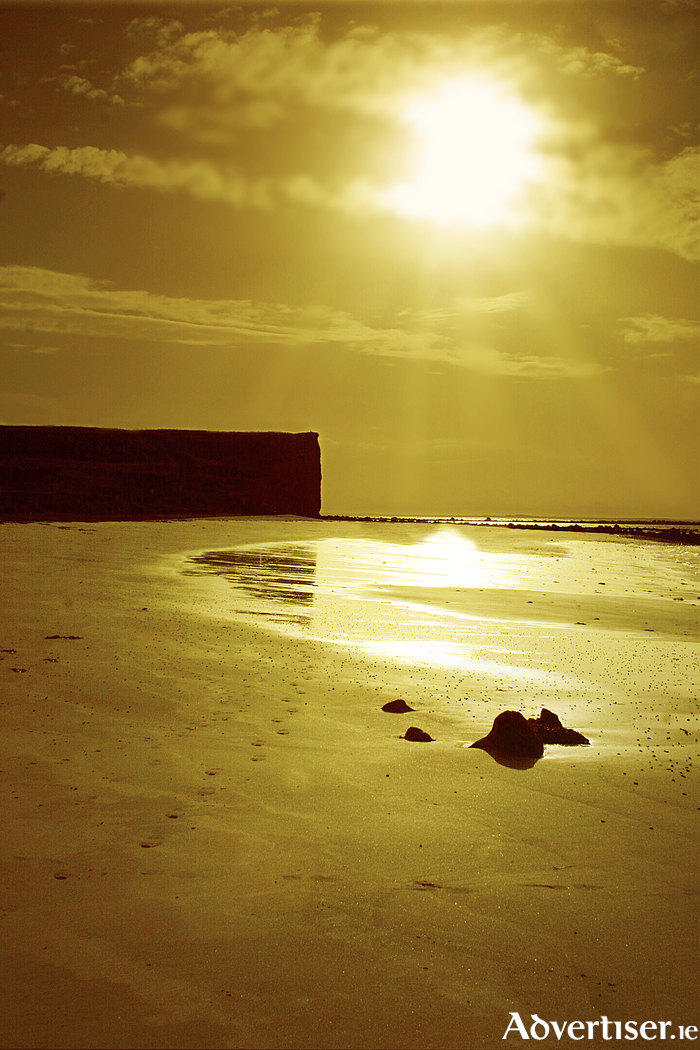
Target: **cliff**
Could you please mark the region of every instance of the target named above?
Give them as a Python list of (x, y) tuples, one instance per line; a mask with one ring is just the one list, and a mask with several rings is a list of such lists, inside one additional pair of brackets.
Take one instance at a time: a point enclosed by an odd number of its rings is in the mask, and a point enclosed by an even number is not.
[(205, 516), (290, 514), (315, 517), (320, 513), (320, 452), (317, 433), (248, 433), (172, 430), (128, 430), (74, 427), (0, 426), (0, 515), (7, 518), (64, 517), (120, 519), (174, 516)]

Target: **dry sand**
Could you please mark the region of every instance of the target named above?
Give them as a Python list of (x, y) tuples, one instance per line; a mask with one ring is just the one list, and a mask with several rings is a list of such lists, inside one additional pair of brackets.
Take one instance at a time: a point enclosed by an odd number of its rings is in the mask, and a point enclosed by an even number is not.
[[(486, 1048), (525, 1043), (515, 1034), (502, 1041), (512, 1011), (558, 1021), (614, 1019), (697, 1024), (699, 785), (698, 659), (700, 591), (697, 549), (609, 538), (515, 535), (505, 529), (459, 530), (512, 576), (509, 585), (405, 588), (385, 615), (407, 615), (400, 646), (355, 648), (316, 640), (308, 632), (275, 633), (231, 615), (231, 587), (220, 578), (181, 575), (181, 552), (267, 541), (345, 537), (418, 542), (430, 527), (241, 518), (233, 521), (1, 525), (3, 595), (0, 672), (2, 855), (0, 875), (1, 1047)], [(544, 703), (592, 739), (590, 748), (552, 748), (531, 770), (514, 770), (465, 745), (487, 732), (497, 712), (512, 707), (534, 716)], [(455, 600), (477, 634), (466, 660), (428, 645), (410, 659), (410, 618), (419, 602), (437, 608)], [(386, 715), (380, 705), (402, 696), (416, 711), (409, 715)], [(399, 739), (412, 723), (436, 739), (428, 745)]]

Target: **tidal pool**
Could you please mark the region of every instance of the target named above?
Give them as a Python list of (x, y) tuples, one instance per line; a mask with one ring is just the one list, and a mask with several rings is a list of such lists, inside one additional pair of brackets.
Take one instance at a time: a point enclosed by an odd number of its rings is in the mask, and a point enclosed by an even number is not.
[[(332, 538), (300, 542), (268, 542), (190, 555), (184, 572), (214, 574), (232, 586), (229, 614), (276, 631), (361, 650), (376, 656), (457, 668), (476, 668), (493, 672), (508, 664), (511, 676), (541, 680), (544, 673), (534, 666), (532, 638), (523, 636), (521, 618), (507, 605), (512, 594), (526, 618), (533, 619), (525, 589), (530, 571), (542, 572), (539, 562), (552, 562), (551, 556), (485, 552), (459, 530), (444, 527), (417, 543), (407, 544), (358, 539)], [(544, 621), (539, 626), (557, 630), (562, 626)], [(494, 607), (507, 604), (501, 616)]]

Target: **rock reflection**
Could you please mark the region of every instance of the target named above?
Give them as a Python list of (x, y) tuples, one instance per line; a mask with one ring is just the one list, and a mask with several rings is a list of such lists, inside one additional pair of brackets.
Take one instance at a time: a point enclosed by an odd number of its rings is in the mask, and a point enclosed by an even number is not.
[(276, 543), (245, 548), (211, 551), (189, 557), (189, 563), (198, 567), (185, 569), (186, 574), (212, 573), (221, 576), (238, 589), (258, 601), (297, 607), (296, 611), (247, 610), (248, 615), (256, 615), (277, 623), (291, 623), (306, 627), (310, 621), (310, 613), (305, 611), (313, 604), (316, 581), (316, 547), (298, 543), (282, 544)]

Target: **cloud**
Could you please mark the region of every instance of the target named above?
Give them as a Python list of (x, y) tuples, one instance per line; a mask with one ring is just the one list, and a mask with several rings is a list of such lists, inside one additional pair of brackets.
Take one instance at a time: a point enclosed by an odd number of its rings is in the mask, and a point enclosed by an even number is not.
[(441, 328), (437, 318), (433, 326), (417, 323), (415, 317), (398, 316), (392, 326), (372, 327), (349, 314), (320, 306), (300, 307), (244, 300), (196, 300), (154, 295), (144, 291), (118, 290), (84, 276), (59, 273), (32, 267), (0, 266), (0, 327), (25, 332), (68, 334), (84, 337), (107, 337), (203, 347), (261, 344), (295, 347), (312, 346), (340, 347), (355, 352), (404, 360), (440, 362), (483, 374), (501, 376), (581, 378), (595, 373), (595, 366), (581, 366), (554, 356), (512, 355), (479, 341), (453, 337), (448, 328)]
[(483, 313), (488, 314), (510, 312), (518, 309), (526, 303), (529, 297), (525, 292), (514, 292), (494, 297), (472, 298), (460, 298), (456, 300), (458, 307), (466, 312)]
[(182, 190), (199, 199), (216, 199), (240, 207), (269, 207), (271, 202), (269, 190), (270, 183), (265, 180), (249, 181), (231, 168), (227, 170), (204, 160), (183, 161), (174, 158), (163, 162), (140, 154), (130, 156), (118, 150), (104, 150), (89, 146), (72, 149), (62, 146), (51, 148), (36, 144), (21, 146), (10, 144), (0, 151), (0, 160), (9, 166), (35, 165), (47, 173), (78, 175), (106, 184), (149, 188), (160, 191)]
[(523, 292), (514, 292), (492, 297), (456, 297), (452, 303), (441, 309), (420, 311), (411, 309), (407, 309), (400, 312), (399, 316), (409, 318), (422, 323), (442, 323), (462, 320), (466, 318), (514, 312), (522, 307), (529, 299), (528, 294)]
[(146, 16), (132, 19), (124, 29), (124, 35), (128, 38), (140, 41), (148, 40), (158, 46), (168, 45), (171, 41), (180, 37), (185, 33), (185, 27), (181, 22), (174, 20), (167, 22), (163, 18), (155, 16)]
[[(120, 106), (124, 104), (123, 100), (118, 94), (110, 93), (101, 88), (95, 88), (90, 81), (77, 75), (74, 75), (63, 79), (63, 86), (65, 90), (76, 96), (83, 96), (92, 101), (109, 101)], [(76, 68), (74, 67), (61, 67), (64, 68)]]
[(700, 323), (682, 319), (669, 319), (660, 315), (648, 313), (642, 316), (620, 318), (621, 322), (626, 324), (623, 333), (624, 341), (630, 343), (660, 342), (664, 343), (681, 342), (700, 342)]
[[(665, 250), (692, 261), (700, 259), (700, 215), (697, 176), (700, 148), (688, 148), (665, 163), (655, 164), (643, 151), (600, 146), (586, 151), (576, 162), (550, 157), (550, 174), (542, 184), (531, 190), (527, 204), (522, 213), (529, 228), (581, 243), (637, 246)], [(35, 165), (47, 173), (79, 175), (107, 184), (145, 188), (161, 192), (180, 191), (202, 200), (218, 200), (237, 208), (270, 208), (284, 201), (366, 217), (388, 211), (383, 190), (364, 178), (352, 179), (330, 187), (306, 173), (282, 178), (248, 178), (235, 168), (208, 160), (158, 159), (141, 154), (129, 155), (117, 150), (104, 150), (89, 146), (75, 148), (9, 144), (0, 151), (0, 160), (9, 166)]]
[[(550, 38), (527, 33), (520, 38), (529, 52), (537, 56), (559, 72), (572, 76), (590, 78), (611, 74), (617, 77), (628, 77), (635, 80), (645, 73), (645, 68), (625, 63), (615, 55), (604, 52), (593, 52), (582, 46), (566, 48)], [(614, 48), (620, 47), (616, 41), (609, 41), (610, 46)]]
[(195, 300), (155, 295), (142, 291), (117, 290), (84, 276), (59, 273), (31, 267), (9, 266), (0, 268), (0, 326), (16, 330), (156, 340), (187, 345), (229, 345), (253, 342), (289, 345), (342, 344), (348, 347), (392, 352), (401, 348), (409, 354), (427, 350), (429, 338), (422, 334), (398, 330), (370, 328), (348, 314), (319, 306), (299, 307), (244, 300)]
[(416, 346), (406, 345), (405, 338), (399, 340), (395, 348), (387, 338), (373, 348), (366, 344), (363, 348), (366, 352), (373, 352), (382, 356), (399, 357), (403, 359), (419, 359), (447, 364), (483, 375), (531, 378), (588, 378), (600, 373), (600, 367), (593, 363), (579, 363), (555, 356), (544, 356), (528, 354), (519, 355), (509, 354), (487, 343), (447, 339), (434, 332), (433, 337)]
[(159, 19), (137, 19), (131, 24), (151, 38), (151, 49), (136, 58), (117, 76), (115, 90), (135, 90), (148, 95), (164, 96), (185, 85), (197, 84), (200, 102), (178, 106), (176, 116), (166, 108), (163, 117), (194, 137), (209, 136), (217, 126), (220, 133), (231, 133), (236, 125), (266, 126), (301, 105), (323, 110), (340, 110), (373, 115), (393, 114), (406, 93), (433, 86), (439, 81), (464, 72), (465, 66), (489, 68), (494, 74), (521, 80), (531, 77), (536, 66), (566, 77), (641, 76), (643, 69), (625, 63), (614, 54), (564, 47), (550, 38), (536, 34), (513, 34), (498, 26), (468, 31), (460, 37), (414, 32), (381, 32), (374, 26), (354, 26), (342, 38), (326, 43), (319, 33), (319, 16), (310, 16), (306, 23), (266, 29), (256, 25), (241, 35), (222, 28), (186, 33), (180, 23), (165, 24)]
[(31, 267), (10, 266), (0, 268), (0, 326), (16, 330), (155, 340), (192, 345), (226, 345), (248, 341), (278, 343), (300, 343), (306, 341), (346, 341), (359, 338), (359, 327), (343, 314), (334, 314), (320, 309), (294, 309), (281, 305), (243, 301), (216, 301), (179, 299), (136, 291), (117, 290), (81, 275), (64, 274)]
[(140, 154), (129, 155), (117, 150), (104, 150), (89, 145), (72, 149), (64, 146), (51, 148), (37, 144), (20, 145), (10, 144), (0, 150), (0, 161), (9, 166), (36, 166), (50, 174), (79, 175), (105, 184), (146, 188), (161, 192), (181, 191), (201, 200), (217, 200), (239, 208), (270, 208), (284, 200), (359, 215), (376, 214), (382, 207), (378, 191), (366, 180), (354, 180), (333, 188), (324, 186), (309, 176), (302, 175), (276, 179), (268, 178), (248, 179), (232, 165), (223, 165), (207, 160), (158, 159)]
[(59, 352), (59, 348), (54, 346), (36, 346), (32, 344), (24, 343), (10, 343), (6, 342), (4, 345), (6, 349), (13, 351), (27, 351), (31, 353), (47, 355)]
[[(78, 74), (63, 78), (64, 89), (78, 97), (121, 105), (127, 100), (186, 139), (189, 153), (197, 142), (225, 148), (243, 134), (287, 121), (292, 135), (302, 109), (317, 113), (341, 113), (396, 124), (407, 98), (469, 68), (518, 89), (536, 84), (535, 97), (551, 96), (553, 85), (595, 78), (638, 78), (645, 72), (612, 52), (620, 46), (610, 42), (610, 52), (564, 46), (544, 34), (514, 34), (499, 26), (467, 32), (460, 38), (425, 33), (381, 32), (374, 27), (356, 26), (334, 41), (323, 40), (316, 16), (301, 24), (265, 28), (257, 25), (240, 34), (221, 28), (188, 33), (180, 22), (150, 17), (133, 19), (125, 32), (143, 51), (115, 77), (110, 92)], [(700, 258), (697, 177), (699, 150), (691, 147), (662, 162), (640, 149), (607, 143), (595, 126), (584, 128), (552, 117), (555, 108), (550, 97), (544, 180), (533, 186), (522, 215), (533, 229), (576, 242), (658, 248), (692, 260)], [(269, 208), (283, 202), (367, 217), (390, 210), (385, 188), (366, 178), (320, 178), (306, 171), (248, 178), (226, 160), (162, 158), (86, 146), (76, 149), (30, 145), (7, 145), (0, 155), (6, 165), (34, 164), (48, 173), (76, 174), (116, 186), (141, 187), (163, 192), (177, 189), (199, 199), (218, 200), (238, 208)], [(289, 148), (285, 162), (292, 165), (299, 154)]]
[(120, 88), (137, 90), (148, 95), (164, 95), (186, 85), (197, 84), (202, 102), (195, 106), (182, 105), (179, 115), (180, 128), (198, 138), (207, 121), (229, 131), (235, 124), (260, 126), (281, 118), (298, 104), (322, 110), (350, 110), (375, 113), (386, 105), (384, 100), (435, 75), (438, 57), (444, 63), (452, 51), (452, 62), (456, 61), (457, 49), (436, 43), (432, 37), (390, 33), (381, 35), (370, 30), (351, 29), (343, 38), (327, 45), (320, 37), (315, 21), (307, 25), (285, 26), (276, 29), (253, 27), (241, 36), (220, 28), (190, 33), (165, 41), (134, 60), (117, 78)]
[(584, 243), (627, 245), (667, 250), (689, 260), (700, 260), (700, 197), (697, 180), (700, 148), (687, 148), (665, 162), (656, 162), (648, 152), (629, 147), (618, 147), (592, 141), (580, 148), (580, 156), (570, 160), (562, 155), (550, 157), (551, 176), (539, 187), (531, 191), (529, 204), (532, 225), (546, 230), (551, 234)]

